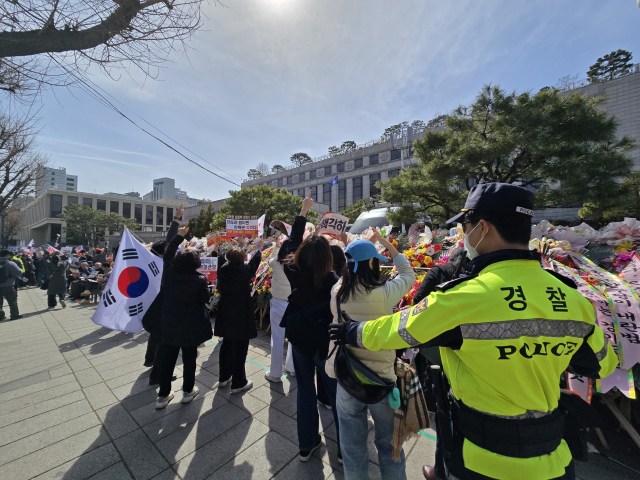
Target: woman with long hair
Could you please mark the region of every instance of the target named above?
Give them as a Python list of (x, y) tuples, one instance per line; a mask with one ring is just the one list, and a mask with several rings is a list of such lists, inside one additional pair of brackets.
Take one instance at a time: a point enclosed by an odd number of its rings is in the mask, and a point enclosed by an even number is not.
[(202, 265), (197, 251), (184, 249), (176, 252), (189, 230), (187, 226), (180, 228), (177, 234), (170, 242), (163, 256), (163, 291), (161, 315), (161, 344), (156, 357), (160, 362), (159, 378), (160, 388), (156, 405), (157, 409), (165, 408), (174, 397), (171, 387), (173, 373), (178, 355), (181, 350), (183, 363), (183, 394), (182, 403), (189, 403), (198, 395), (199, 390), (195, 383), (196, 362), (198, 345), (212, 338), (213, 333), (208, 313), (205, 307), (210, 298), (206, 278), (196, 270)]
[[(335, 412), (336, 380), (327, 377), (324, 367), (329, 347), (328, 327), (332, 319), (330, 307), (331, 289), (339, 279), (332, 270), (333, 264), (329, 242), (323, 236), (311, 235), (304, 241), (303, 236), (306, 224), (306, 215), (314, 203), (309, 189), (309, 195), (303, 201), (303, 206), (299, 216), (295, 218), (286, 252), (291, 254), (286, 261), (284, 270), (291, 286), (289, 302), (281, 323), (293, 348), (293, 359), (297, 383), (297, 425), (300, 454), (299, 459), (304, 462), (308, 461), (312, 453), (321, 446), (322, 440), (319, 431), (319, 418), (315, 380), (316, 367), (320, 370), (323, 383), (327, 392), (333, 411), (336, 426), (338, 430), (338, 420)], [(338, 453), (339, 462), (342, 456)]]
[[(375, 237), (390, 253), (399, 274), (392, 280), (387, 281), (381, 276), (380, 261), (387, 261), (368, 240), (356, 240), (346, 247), (347, 266), (341, 279), (332, 289), (331, 308), (336, 322), (338, 318), (338, 301), (341, 309), (355, 321), (362, 322), (392, 314), (393, 309), (413, 285), (416, 277), (407, 259), (385, 238), (376, 232)], [(367, 441), (368, 430), (367, 417), (369, 412), (375, 424), (375, 440), (382, 480), (406, 480), (404, 452), (400, 463), (392, 459), (392, 441), (394, 426), (394, 411), (386, 398), (375, 404), (366, 404), (355, 398), (338, 384), (337, 391), (337, 412), (344, 464), (344, 478), (348, 480), (365, 480), (369, 478), (368, 473), (369, 455)], [(395, 382), (395, 351), (382, 351), (374, 352), (361, 349), (351, 349), (350, 353), (387, 382)], [(333, 375), (333, 356), (326, 365), (328, 375)]]

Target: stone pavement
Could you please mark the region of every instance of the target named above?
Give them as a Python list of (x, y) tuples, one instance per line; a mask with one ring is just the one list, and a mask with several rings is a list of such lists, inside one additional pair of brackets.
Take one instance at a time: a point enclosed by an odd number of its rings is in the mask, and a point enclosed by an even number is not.
[[(0, 323), (0, 480), (43, 479), (159, 479), (342, 479), (342, 468), (337, 462), (335, 425), (330, 410), (320, 409), (323, 446), (308, 463), (298, 460), (295, 379), (284, 378), (282, 384), (270, 384), (263, 378), (270, 361), (269, 337), (264, 334), (251, 342), (247, 363), (247, 373), (255, 388), (242, 395), (230, 395), (230, 388), (217, 390), (219, 347), (215, 338), (199, 351), (196, 381), (201, 393), (191, 404), (181, 405), (181, 378), (172, 385), (177, 396), (165, 410), (154, 410), (157, 389), (148, 386), (149, 369), (142, 366), (148, 336), (111, 331), (97, 326), (89, 320), (96, 307), (68, 302), (67, 309), (46, 310), (46, 293), (35, 288), (19, 291), (19, 306), (24, 318)], [(425, 435), (406, 444), (409, 478), (422, 478), (420, 470), (424, 462), (433, 458), (435, 443)], [(370, 431), (371, 479), (380, 477), (373, 437)], [(175, 373), (181, 377), (180, 361)]]
[[(247, 372), (255, 387), (242, 395), (230, 395), (228, 388), (217, 391), (219, 347), (215, 338), (199, 350), (197, 380), (200, 396), (189, 405), (181, 405), (181, 378), (173, 383), (176, 399), (164, 410), (154, 410), (157, 389), (148, 386), (149, 369), (142, 367), (148, 336), (121, 333), (98, 327), (89, 320), (96, 306), (71, 304), (65, 309), (46, 310), (46, 293), (36, 288), (19, 291), (19, 306), (24, 319), (0, 321), (0, 480), (43, 479), (145, 480), (196, 479), (343, 479), (342, 470), (337, 461), (335, 425), (330, 411), (320, 407), (323, 446), (307, 464), (298, 461), (295, 379), (284, 378), (282, 384), (269, 384), (264, 378), (270, 356), (269, 337), (263, 334), (251, 342), (247, 363)], [(433, 430), (405, 444), (408, 479), (422, 479), (421, 466), (433, 461), (435, 443)], [(587, 464), (578, 464), (580, 477), (586, 479), (632, 479), (627, 470), (600, 456)], [(380, 478), (373, 438), (370, 431), (370, 479)], [(175, 373), (181, 377), (180, 362)]]

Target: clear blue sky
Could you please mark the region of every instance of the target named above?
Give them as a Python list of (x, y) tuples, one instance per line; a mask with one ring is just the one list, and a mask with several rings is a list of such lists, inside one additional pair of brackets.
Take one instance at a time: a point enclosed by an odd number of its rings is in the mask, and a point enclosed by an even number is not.
[[(207, 5), (204, 25), (191, 42), (189, 56), (173, 56), (157, 80), (145, 81), (134, 72), (114, 81), (94, 70), (93, 80), (127, 106), (190, 149), (239, 178), (260, 162), (288, 165), (291, 153), (302, 151), (314, 157), (326, 154), (328, 147), (351, 139), (359, 144), (379, 137), (386, 127), (406, 120), (425, 120), (472, 101), (483, 84), (494, 83), (515, 91), (535, 90), (556, 84), (559, 78), (572, 73), (585, 79), (587, 69), (598, 57), (622, 47), (635, 53), (634, 62), (640, 62), (640, 11), (635, 0), (536, 0), (525, 2), (510, 0), (473, 1), (399, 0), (223, 0), (229, 8)], [(191, 196), (215, 199), (226, 197), (231, 185), (195, 167), (81, 92), (61, 90), (44, 94), (39, 148), (50, 156), (52, 164), (78, 176), (80, 191), (151, 191), (151, 179), (170, 175)]]

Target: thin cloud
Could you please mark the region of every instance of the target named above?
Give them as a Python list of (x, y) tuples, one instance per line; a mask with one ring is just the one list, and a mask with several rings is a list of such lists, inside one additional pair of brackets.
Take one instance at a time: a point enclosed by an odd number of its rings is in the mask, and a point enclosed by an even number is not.
[(91, 160), (95, 160), (102, 161), (110, 163), (125, 165), (131, 166), (148, 169), (153, 169), (153, 167), (148, 165), (134, 163), (117, 160), (102, 157), (98, 157), (81, 155), (63, 153), (56, 153), (59, 155), (64, 155), (76, 158)]
[(101, 149), (110, 151), (116, 153), (120, 153), (124, 154), (142, 156), (152, 158), (157, 160), (161, 160), (172, 161), (170, 159), (153, 154), (149, 154), (141, 152), (126, 150), (117, 149), (100, 145), (96, 145), (72, 141), (70, 140), (56, 138), (43, 136), (41, 136), (38, 138), (61, 143), (71, 145), (86, 147), (93, 149)]

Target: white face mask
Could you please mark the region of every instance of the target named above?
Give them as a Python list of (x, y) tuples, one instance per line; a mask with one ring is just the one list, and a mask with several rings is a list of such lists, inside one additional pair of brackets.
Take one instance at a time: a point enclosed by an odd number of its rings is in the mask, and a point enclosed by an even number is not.
[(468, 258), (472, 260), (478, 256), (479, 256), (479, 254), (476, 249), (484, 238), (484, 235), (478, 242), (475, 247), (471, 246), (469, 242), (469, 237), (475, 230), (481, 224), (477, 224), (472, 231), (469, 234), (465, 235), (464, 240), (464, 249), (466, 250)]

